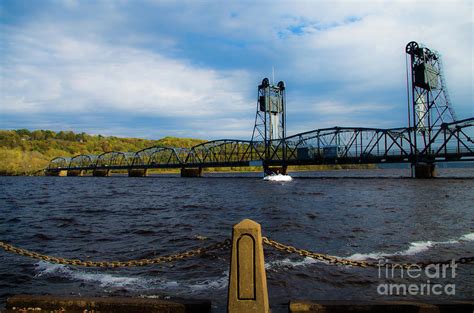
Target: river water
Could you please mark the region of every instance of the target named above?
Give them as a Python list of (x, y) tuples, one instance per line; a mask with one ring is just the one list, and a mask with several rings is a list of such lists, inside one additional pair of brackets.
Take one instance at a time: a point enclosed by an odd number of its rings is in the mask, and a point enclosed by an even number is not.
[[(311, 173), (292, 173), (296, 178), (291, 182), (279, 183), (263, 181), (257, 174), (211, 174), (199, 179), (181, 178), (173, 175), (141, 178), (115, 177), (0, 177), (0, 240), (45, 254), (63, 257), (96, 260), (126, 260), (174, 253), (214, 243), (230, 237), (232, 226), (247, 217), (261, 223), (264, 236), (294, 246), (337, 256), (374, 260), (381, 258), (406, 262), (443, 260), (474, 255), (474, 169), (465, 169), (440, 169), (440, 179), (418, 180), (407, 178), (408, 171), (400, 169), (336, 171)], [(42, 294), (96, 296), (129, 296), (212, 299), (214, 312), (225, 312), (229, 258), (229, 251), (216, 251), (203, 256), (169, 264), (127, 269), (91, 269), (52, 264), (6, 253), (2, 250), (0, 254), (0, 308), (5, 305), (6, 298), (14, 294)], [(286, 312), (289, 299), (361, 300), (386, 299), (415, 299), (440, 301), (471, 298), (474, 293), (474, 265), (459, 265), (455, 270), (455, 277), (429, 277), (424, 273), (417, 278), (400, 278), (397, 272), (392, 278), (382, 271), (330, 265), (294, 255), (286, 255), (267, 247), (265, 254), (270, 301), (273, 312)], [(409, 295), (384, 294), (382, 285), (392, 284), (440, 285), (443, 291), (441, 295), (413, 293)]]

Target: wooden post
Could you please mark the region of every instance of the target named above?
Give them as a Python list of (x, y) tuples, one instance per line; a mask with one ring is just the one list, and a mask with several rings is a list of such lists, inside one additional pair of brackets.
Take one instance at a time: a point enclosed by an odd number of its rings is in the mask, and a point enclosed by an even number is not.
[(245, 219), (233, 227), (232, 250), (228, 290), (228, 313), (269, 313), (269, 304), (262, 242), (261, 229), (259, 224), (249, 219)]

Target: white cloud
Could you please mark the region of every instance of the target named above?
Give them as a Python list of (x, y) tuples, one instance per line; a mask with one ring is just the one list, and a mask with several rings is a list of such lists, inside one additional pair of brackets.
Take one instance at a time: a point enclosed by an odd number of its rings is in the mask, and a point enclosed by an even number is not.
[[(361, 5), (358, 13), (363, 17), (359, 20), (322, 31), (307, 25), (305, 33), (292, 35), (280, 44), (287, 47), (289, 66), (293, 68), (295, 73), (316, 82), (335, 81), (344, 86), (364, 90), (375, 88), (389, 88), (395, 85), (403, 86), (405, 74), (405, 45), (412, 40), (424, 43), (432, 48), (440, 51), (445, 57), (446, 70), (450, 84), (455, 92), (468, 88), (472, 70), (472, 13), (472, 3), (462, 1), (455, 4), (448, 2), (434, 2), (429, 5), (425, 2), (406, 2), (402, 1), (384, 2), (384, 6), (377, 6), (378, 2), (370, 1)], [(471, 37), (466, 30), (466, 26), (471, 28)], [(318, 20), (317, 16), (311, 17), (307, 18)]]
[(37, 112), (93, 113), (99, 111), (113, 110), (139, 114), (162, 116), (211, 116), (243, 112), (253, 107), (245, 97), (245, 88), (251, 85), (248, 73), (242, 70), (226, 71), (218, 71), (208, 68), (195, 66), (184, 60), (173, 59), (156, 53), (136, 48), (65, 36), (61, 31), (33, 26), (27, 29), (19, 30), (10, 29), (8, 36), (13, 48), (2, 68), (2, 91), (1, 96), (2, 110), (6, 113)]
[[(472, 61), (473, 31), (472, 1), (360, 1), (337, 1), (295, 1), (290, 4), (284, 1), (263, 1), (256, 3), (231, 3), (225, 6), (191, 2), (175, 17), (178, 25), (190, 26), (190, 32), (209, 34), (246, 42), (249, 49), (261, 57), (262, 61), (271, 60), (285, 80), (291, 80), (294, 85), (312, 83), (316, 88), (317, 84), (330, 82), (339, 86), (339, 92), (366, 92), (366, 101), (371, 101), (371, 91), (377, 89), (388, 93), (405, 88), (405, 45), (410, 41), (415, 40), (441, 52), (443, 56), (448, 85), (456, 106), (463, 111), (472, 99), (472, 73), (474, 69)], [(298, 27), (298, 32), (292, 32), (292, 27)]]
[[(197, 137), (202, 138), (227, 139), (239, 138), (245, 140), (250, 140), (251, 138), (254, 125), (255, 112), (253, 110), (252, 113), (236, 117), (206, 119), (197, 119), (189, 122), (185, 125), (190, 128), (195, 129), (194, 133)], [(205, 128), (201, 126), (205, 124)]]
[[(296, 121), (288, 121), (295, 131), (330, 126), (360, 125), (362, 116), (366, 126), (378, 127), (404, 125), (403, 113), (393, 116), (387, 111), (405, 112), (405, 44), (414, 39), (442, 53), (450, 95), (459, 117), (472, 116), (473, 85), (472, 38), (473, 21), (471, 1), (293, 1), (228, 2), (224, 6), (220, 3), (191, 1), (182, 3), (149, 0), (135, 6), (127, 2), (100, 2), (95, 4), (73, 1), (56, 5), (72, 16), (64, 17), (46, 13), (26, 24), (1, 27), (4, 57), (1, 61), (1, 80), (0, 111), (11, 114), (57, 112), (94, 115), (109, 111), (160, 117), (185, 117), (190, 133), (181, 135), (205, 134), (204, 127), (214, 137), (248, 137), (252, 126), (239, 119), (251, 120), (254, 116), (256, 84), (261, 80), (261, 73), (270, 73), (271, 65), (275, 65), (278, 80), (288, 81), (288, 110)], [(193, 51), (185, 51), (190, 45), (212, 56), (204, 61)], [(228, 51), (242, 56), (242, 62), (234, 61)], [(311, 119), (316, 122), (305, 124), (305, 119)]]

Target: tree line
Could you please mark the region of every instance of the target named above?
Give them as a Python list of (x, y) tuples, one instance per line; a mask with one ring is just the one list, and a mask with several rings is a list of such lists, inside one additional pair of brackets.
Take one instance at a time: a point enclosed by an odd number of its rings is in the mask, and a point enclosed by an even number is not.
[(58, 156), (64, 156), (69, 157), (80, 154), (99, 154), (112, 151), (134, 152), (151, 146), (184, 147), (188, 148), (206, 141), (204, 140), (187, 138), (165, 137), (158, 140), (154, 140), (135, 138), (124, 138), (112, 136), (92, 135), (83, 132), (79, 133), (75, 133), (72, 131), (62, 131), (56, 132), (49, 130), (37, 130), (19, 129), (17, 130), (0, 130), (0, 175), (34, 175), (41, 174), (42, 169), (46, 167), (51, 159)]

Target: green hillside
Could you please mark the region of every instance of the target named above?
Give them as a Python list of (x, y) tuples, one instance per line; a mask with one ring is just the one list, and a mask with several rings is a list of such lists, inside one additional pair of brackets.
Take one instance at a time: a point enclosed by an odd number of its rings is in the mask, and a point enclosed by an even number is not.
[(71, 131), (65, 131), (55, 132), (47, 130), (39, 130), (31, 131), (24, 129), (18, 130), (0, 130), (0, 175), (34, 175), (41, 174), (41, 170), (46, 167), (51, 159), (57, 156), (72, 156), (80, 154), (98, 154), (109, 151), (135, 152), (144, 148), (153, 146), (184, 147), (190, 147), (206, 141), (198, 139), (167, 137), (157, 140), (150, 140), (134, 138), (122, 138), (110, 136), (90, 135), (83, 133), (75, 133)]

